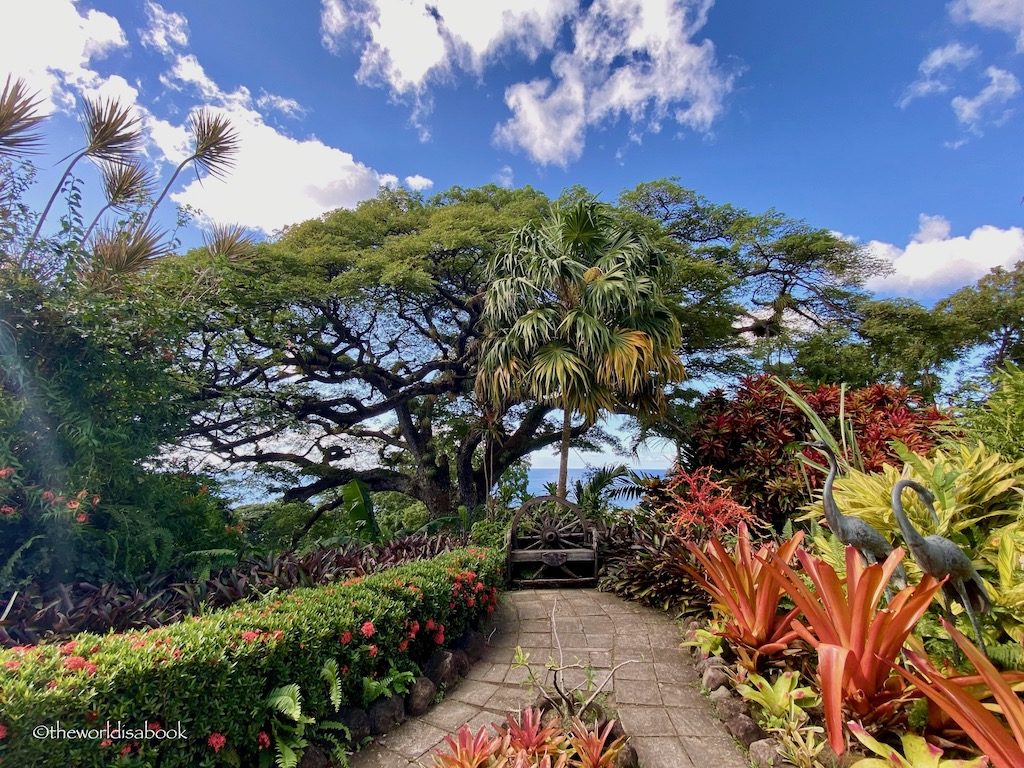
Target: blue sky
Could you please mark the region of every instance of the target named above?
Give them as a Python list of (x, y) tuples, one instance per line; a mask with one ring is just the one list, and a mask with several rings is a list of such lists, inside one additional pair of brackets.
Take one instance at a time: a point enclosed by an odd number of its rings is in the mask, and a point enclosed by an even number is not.
[[(206, 221), (243, 224), (262, 234), (373, 195), (382, 182), (435, 192), (454, 184), (530, 184), (552, 195), (577, 182), (609, 199), (639, 182), (672, 175), (712, 199), (760, 211), (771, 207), (855, 239), (892, 261), (894, 274), (872, 286), (882, 294), (910, 295), (926, 303), (1024, 256), (1021, 126), (1024, 121), (1024, 0), (956, 0), (952, 2), (764, 3), (651, 0), (319, 0), (287, 4), (262, 0), (167, 0), (157, 2), (34, 0), (6, 4), (0, 36), (0, 71), (24, 77), (46, 100), (54, 159), (76, 147), (75, 105), (83, 94), (119, 96), (143, 115), (149, 157), (167, 173), (189, 139), (184, 129), (189, 111), (204, 105), (228, 114), (242, 133), (243, 148), (236, 170), (226, 181), (183, 179), (172, 198), (201, 208)], [(45, 162), (40, 190), (59, 173)]]

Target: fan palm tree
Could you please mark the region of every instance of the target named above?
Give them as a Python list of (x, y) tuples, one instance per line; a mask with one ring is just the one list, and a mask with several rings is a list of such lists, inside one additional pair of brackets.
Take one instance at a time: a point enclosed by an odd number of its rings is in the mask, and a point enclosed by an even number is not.
[(583, 416), (584, 428), (596, 422), (600, 413), (613, 410), (647, 417), (665, 410), (664, 386), (685, 376), (677, 351), (681, 340), (681, 327), (673, 307), (660, 290), (660, 278), (667, 267), (665, 256), (644, 237), (616, 220), (608, 207), (593, 200), (583, 200), (564, 207), (553, 207), (545, 221), (519, 229), (490, 264), (483, 313), (484, 332), (477, 386), (480, 396), (500, 405), (531, 398), (563, 410), (563, 421), (558, 496), (565, 499), (569, 448), (574, 414)]

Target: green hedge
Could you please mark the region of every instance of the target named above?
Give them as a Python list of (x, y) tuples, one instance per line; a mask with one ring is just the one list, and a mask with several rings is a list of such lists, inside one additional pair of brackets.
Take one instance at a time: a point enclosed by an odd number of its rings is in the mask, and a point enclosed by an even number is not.
[[(265, 701), (270, 690), (295, 683), (302, 691), (304, 713), (318, 719), (333, 720), (334, 711), (321, 670), (333, 658), (341, 671), (342, 702), (359, 703), (363, 676), (384, 675), (393, 662), (422, 663), (438, 645), (447, 645), (493, 610), (503, 567), (499, 551), (469, 548), (333, 586), (297, 590), (197, 617), (159, 629), (106, 635), (80, 634), (71, 643), (0, 650), (0, 765), (21, 768), (51, 766), (85, 768), (114, 765), (204, 766), (259, 764), (271, 727)], [(186, 739), (134, 739), (106, 744), (94, 740), (42, 739), (32, 736), (37, 726), (55, 726), (58, 720), (62, 729), (96, 729), (119, 720), (124, 728), (143, 728), (149, 722), (173, 729), (180, 721)]]

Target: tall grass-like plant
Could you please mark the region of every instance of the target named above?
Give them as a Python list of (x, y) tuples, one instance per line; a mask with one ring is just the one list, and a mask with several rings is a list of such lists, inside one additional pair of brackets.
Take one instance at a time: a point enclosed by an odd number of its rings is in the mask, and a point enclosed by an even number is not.
[(838, 755), (847, 748), (842, 724), (844, 707), (864, 721), (887, 723), (899, 717), (899, 706), (904, 690), (892, 669), (914, 627), (927, 610), (942, 583), (926, 575), (917, 586), (904, 588), (885, 606), (881, 605), (886, 587), (904, 555), (903, 549), (897, 548), (884, 562), (866, 566), (854, 547), (846, 547), (846, 583), (829, 565), (802, 550), (796, 553), (804, 572), (813, 584), (813, 589), (778, 555), (772, 561), (781, 574), (783, 586), (803, 617), (792, 623), (794, 632), (817, 651), (819, 680), (829, 744)]
[(800, 610), (781, 611), (780, 605), (785, 589), (779, 563), (789, 563), (798, 549), (803, 537), (802, 531), (779, 546), (776, 553), (771, 544), (764, 544), (756, 552), (751, 545), (749, 529), (745, 524), (740, 524), (734, 553), (730, 554), (719, 539), (711, 537), (704, 552), (691, 541), (687, 546), (704, 571), (685, 566), (697, 584), (710, 595), (725, 619), (723, 634), (742, 657), (743, 664), (754, 671), (762, 657), (774, 655), (785, 649), (798, 635), (791, 625)]

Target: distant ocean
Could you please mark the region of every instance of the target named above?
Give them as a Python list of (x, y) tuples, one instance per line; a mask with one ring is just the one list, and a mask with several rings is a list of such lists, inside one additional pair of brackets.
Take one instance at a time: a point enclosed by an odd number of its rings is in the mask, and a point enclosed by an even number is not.
[[(268, 491), (257, 483), (247, 483), (242, 481), (242, 473), (229, 473), (224, 474), (224, 479), (228, 480), (226, 492), (235, 502), (240, 504), (257, 503), (273, 497)], [(531, 468), (528, 472), (528, 491), (531, 496), (546, 494), (545, 483), (557, 483), (558, 477), (558, 468)], [(583, 480), (591, 470), (584, 468), (569, 468), (568, 473), (568, 483), (570, 491), (575, 480)], [(667, 471), (663, 469), (635, 469), (640, 473), (664, 477)], [(626, 506), (629, 502), (620, 502), (617, 506)]]
[[(531, 496), (542, 495), (546, 493), (545, 487), (546, 483), (557, 483), (559, 470), (555, 468), (531, 468), (528, 472), (528, 491)], [(575, 480), (584, 480), (586, 476), (591, 470), (584, 468), (569, 468), (568, 473), (568, 484), (570, 499), (572, 494), (571, 490)], [(641, 469), (633, 470), (639, 473), (663, 477), (668, 471), (664, 469)], [(633, 502), (624, 501), (612, 501), (617, 506), (631, 506)]]

